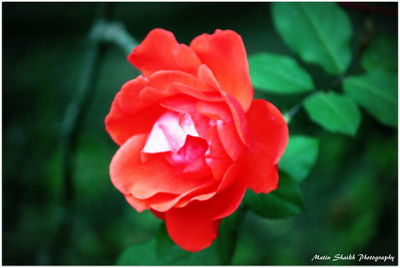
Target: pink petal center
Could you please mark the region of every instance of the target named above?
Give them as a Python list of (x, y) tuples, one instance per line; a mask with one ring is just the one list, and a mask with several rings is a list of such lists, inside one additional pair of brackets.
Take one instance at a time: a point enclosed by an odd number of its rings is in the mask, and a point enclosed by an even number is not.
[(175, 153), (179, 151), (185, 144), (188, 135), (195, 137), (200, 137), (196, 129), (193, 121), (190, 115), (186, 113), (180, 113), (169, 111), (167, 111), (160, 117), (154, 125), (149, 136), (147, 141), (143, 149), (143, 153), (152, 153), (171, 152)]
[(208, 148), (207, 142), (203, 139), (189, 136), (185, 144), (179, 151), (175, 153), (171, 153), (170, 158), (174, 164), (179, 166), (188, 168), (188, 164), (189, 165), (193, 164), (194, 166), (192, 168), (198, 164), (202, 164), (200, 163), (195, 163), (196, 161), (202, 157)]
[(205, 168), (206, 163), (204, 158), (209, 146), (206, 140), (199, 135), (192, 117), (189, 113), (182, 112), (166, 111), (155, 123), (150, 133), (142, 151), (144, 154), (142, 157), (142, 161), (146, 161), (145, 154), (150, 154), (165, 153), (165, 159), (171, 164), (185, 173), (187, 172), (191, 173), (200, 171)]

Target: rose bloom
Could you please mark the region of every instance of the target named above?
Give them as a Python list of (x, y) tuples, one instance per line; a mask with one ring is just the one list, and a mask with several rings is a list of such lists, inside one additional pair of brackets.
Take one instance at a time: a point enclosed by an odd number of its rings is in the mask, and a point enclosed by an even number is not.
[(129, 62), (141, 71), (142, 75), (125, 83), (116, 95), (105, 121), (106, 129), (112, 138), (120, 147), (111, 161), (110, 174), (113, 185), (124, 195), (128, 203), (139, 212), (148, 209), (165, 222), (168, 233), (172, 240), (183, 249), (194, 252), (208, 247), (217, 236), (220, 221), (234, 212), (239, 206), (248, 187), (256, 193), (269, 193), (278, 187), (278, 163), (288, 143), (288, 127), (281, 113), (274, 105), (264, 100), (253, 100), (253, 89), (249, 74), (246, 51), (240, 35), (230, 30), (217, 30), (212, 34), (203, 34), (195, 38), (189, 46), (177, 43), (173, 33), (160, 29), (153, 29), (142, 43), (134, 49), (128, 57)]

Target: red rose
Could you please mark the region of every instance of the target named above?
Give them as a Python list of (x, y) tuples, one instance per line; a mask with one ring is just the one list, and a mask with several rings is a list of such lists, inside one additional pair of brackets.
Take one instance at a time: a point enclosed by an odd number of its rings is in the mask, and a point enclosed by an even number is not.
[(198, 251), (208, 247), (217, 236), (221, 219), (233, 213), (239, 206), (247, 188), (259, 193), (268, 193), (278, 187), (278, 173), (277, 164), (287, 145), (288, 139), (288, 128), (283, 116), (275, 106), (264, 100), (253, 100), (253, 90), (249, 75), (246, 52), (240, 35), (230, 30), (217, 30), (213, 35), (203, 34), (195, 38), (189, 46), (177, 43), (173, 33), (160, 29), (151, 31), (142, 43), (132, 51), (127, 60), (144, 74), (125, 83), (117, 94), (105, 122), (108, 133), (120, 147), (111, 161), (110, 174), (113, 185), (123, 193), (128, 203), (139, 212), (149, 208), (158, 217), (165, 221), (168, 232), (173, 241), (185, 250)]

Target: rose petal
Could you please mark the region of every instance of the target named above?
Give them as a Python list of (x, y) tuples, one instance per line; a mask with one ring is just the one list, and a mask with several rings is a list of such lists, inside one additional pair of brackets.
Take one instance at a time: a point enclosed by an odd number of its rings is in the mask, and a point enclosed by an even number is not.
[[(279, 174), (277, 165), (266, 165), (262, 168), (256, 167), (249, 167), (249, 169), (254, 168), (254, 171), (250, 172), (249, 175), (250, 180), (249, 183), (249, 188), (253, 190), (256, 193), (268, 193), (278, 188), (279, 180)], [(267, 161), (267, 159), (263, 158), (261, 159), (257, 159), (260, 163), (262, 160)], [(252, 157), (250, 161), (255, 160)], [(253, 161), (253, 165), (255, 165)]]
[(222, 89), (230, 95), (237, 99), (245, 111), (249, 110), (253, 96), (253, 89), (250, 78), (249, 73), (246, 51), (241, 36), (232, 31), (228, 30), (226, 31), (216, 30), (213, 35), (203, 34), (197, 37), (191, 42), (190, 46), (200, 58), (201, 62), (209, 67), (213, 73)]
[(214, 120), (219, 120), (228, 121), (232, 119), (232, 116), (230, 111), (227, 105), (223, 102), (216, 102), (198, 101), (195, 106), (195, 109), (200, 113)]
[[(229, 116), (225, 116), (223, 120), (228, 121), (233, 118), (238, 133), (241, 140), (242, 140), (243, 144), (247, 145), (248, 135), (247, 130), (245, 113), (243, 109), (236, 99), (231, 96), (221, 89), (212, 72), (207, 66), (201, 65), (199, 68), (199, 78), (203, 81), (208, 84), (216, 84), (214, 87), (221, 92), (221, 96), (225, 102), (224, 106), (228, 107), (230, 111)], [(210, 103), (210, 107), (214, 103)], [(222, 114), (222, 111), (217, 111)], [(226, 111), (226, 108), (223, 109)]]
[(157, 71), (150, 76), (148, 80), (147, 87), (143, 89), (140, 93), (140, 98), (145, 101), (156, 103), (158, 101), (164, 98), (170, 97), (175, 95), (181, 93), (200, 99), (211, 101), (224, 101), (221, 97), (219, 92), (212, 88), (207, 85), (196, 77), (187, 73), (179, 71)]
[(193, 137), (200, 137), (200, 136), (195, 127), (195, 124), (192, 118), (189, 113), (181, 113), (179, 119), (179, 123), (180, 125), (184, 130), (187, 135), (189, 135)]
[(178, 83), (183, 84), (192, 89), (199, 92), (216, 92), (216, 90), (210, 87), (203, 82), (199, 80), (196, 76), (181, 71), (169, 70), (162, 70), (154, 73), (149, 77), (149, 85), (161, 90), (161, 92), (165, 91), (171, 83)]
[[(201, 173), (204, 170), (208, 172), (203, 175), (208, 175), (209, 168), (208, 170), (206, 163), (202, 160), (205, 153), (208, 147), (207, 143), (204, 139), (191, 136), (187, 136), (184, 146), (178, 151), (169, 153), (167, 157), (176, 168), (183, 168), (183, 172), (186, 173), (192, 172), (198, 169)], [(199, 162), (196, 160), (201, 160)]]
[(159, 212), (152, 209), (151, 208), (151, 212), (158, 218), (162, 220), (165, 220), (165, 213)]
[[(239, 161), (228, 166), (226, 170), (224, 171), (223, 178), (219, 181), (216, 180), (215, 182), (219, 182), (213, 184), (205, 190), (201, 194), (194, 196), (190, 198), (184, 198), (177, 203), (176, 207), (183, 207), (195, 200), (199, 200), (203, 201), (209, 199), (218, 193), (223, 191), (227, 188), (231, 186), (232, 184), (236, 183), (235, 179), (237, 178), (236, 174), (242, 172), (243, 168), (244, 161), (240, 160)], [(241, 176), (239, 180), (245, 180), (245, 176)]]
[(226, 152), (220, 140), (218, 134), (217, 129), (214, 125), (214, 127), (210, 129), (207, 139), (209, 144), (209, 148), (205, 154), (206, 158), (206, 162), (210, 167), (213, 173), (215, 179), (219, 180), (224, 176), (229, 167), (233, 163), (229, 156)]
[(154, 123), (160, 115), (164, 109), (160, 107), (152, 107), (150, 103), (140, 100), (139, 95), (141, 91), (147, 82), (147, 80), (142, 76), (140, 76), (124, 84), (121, 89), (116, 95), (111, 107), (110, 111), (105, 120), (106, 130), (117, 144), (122, 145), (127, 139), (136, 134), (145, 133), (149, 131)]
[(208, 101), (219, 102), (223, 101), (219, 93), (215, 92), (203, 92), (196, 90), (196, 88), (189, 86), (189, 85), (177, 82), (174, 82), (169, 85), (169, 90), (174, 91), (180, 92), (196, 98), (202, 100)]
[(179, 94), (160, 100), (160, 105), (165, 108), (170, 110), (182, 113), (194, 113), (196, 110), (195, 106), (196, 106), (197, 99), (194, 98), (190, 96), (183, 94)]
[(141, 200), (134, 197), (130, 195), (124, 195), (124, 196), (129, 204), (135, 209), (139, 212), (141, 212), (145, 210), (150, 208), (147, 204), (145, 200)]
[(192, 210), (197, 208), (188, 209), (187, 207), (179, 209), (171, 209), (165, 213), (165, 218), (167, 230), (172, 240), (182, 248), (188, 251), (195, 252), (199, 251), (211, 245), (212, 241), (217, 237), (220, 220), (213, 221), (209, 217), (205, 217), (201, 214), (199, 214)]
[(131, 177), (135, 180), (131, 190), (132, 195), (138, 198), (146, 198), (152, 196), (157, 193), (162, 192), (176, 194), (181, 194), (195, 187), (199, 186), (208, 182), (209, 178), (202, 176), (195, 176), (198, 174), (187, 173), (183, 173), (178, 169), (168, 163), (163, 156), (154, 156), (152, 159), (140, 165), (131, 168), (130, 173)]
[(233, 122), (229, 122), (229, 123), (218, 120), (217, 123), (217, 127), (219, 138), (225, 150), (232, 160), (236, 161), (245, 151), (247, 149), (241, 141), (236, 128)]
[(126, 113), (132, 114), (138, 112), (139, 112), (148, 107), (151, 103), (139, 99), (139, 95), (141, 90), (147, 85), (148, 79), (140, 75), (138, 77), (125, 83), (122, 87), (118, 94), (118, 103), (120, 108)]
[(184, 207), (188, 204), (193, 201), (202, 201), (207, 200), (216, 195), (217, 191), (215, 189), (214, 191), (203, 194), (193, 196), (190, 198), (185, 197), (184, 199), (180, 200), (179, 201), (175, 206), (176, 208), (180, 208)]
[[(206, 191), (210, 189), (215, 189), (215, 182), (209, 182), (211, 183), (201, 185), (190, 190), (182, 194), (168, 199), (162, 200), (161, 199), (157, 200), (152, 200), (152, 196), (148, 201), (148, 202), (153, 210), (160, 212), (164, 212), (170, 209), (178, 203), (183, 202), (187, 202), (187, 203), (193, 200), (195, 200), (199, 197), (199, 193)], [(211, 199), (211, 195), (215, 195), (216, 191), (214, 190), (214, 192), (208, 193), (207, 194)]]
[(148, 76), (159, 70), (179, 70), (190, 73), (196, 74), (200, 62), (196, 54), (192, 50), (191, 48), (183, 44), (179, 44), (175, 38), (173, 33), (162, 29), (153, 29), (146, 37), (139, 46), (135, 47), (128, 57), (128, 61), (136, 67), (146, 76)]
[[(250, 147), (247, 156), (248, 164), (249, 166), (247, 170), (249, 180), (250, 178), (249, 187), (258, 194), (259, 192), (267, 193), (277, 188), (278, 184), (278, 175), (276, 166), (284, 151), (288, 143), (288, 126), (279, 110), (272, 104), (264, 100), (255, 100), (247, 114), (249, 130), (252, 134)], [(260, 123), (260, 118), (262, 118), (264, 122)]]
[(246, 116), (242, 108), (239, 104), (235, 99), (228, 95), (229, 96), (223, 96), (232, 114), (237, 133), (238, 133), (239, 137), (243, 144), (247, 146), (249, 137), (248, 138), (247, 121)]
[(233, 183), (227, 188), (210, 199), (205, 201), (195, 201), (182, 208), (173, 208), (165, 213), (165, 218), (167, 230), (172, 240), (181, 247), (186, 250), (194, 252), (201, 250), (211, 245), (212, 241), (216, 238), (221, 218), (226, 217), (235, 211), (239, 205), (244, 195), (247, 186), (247, 182), (240, 173), (240, 169), (241, 164), (237, 164), (227, 174), (228, 177), (234, 176)]
[[(126, 177), (125, 166), (129, 166), (131, 163), (134, 164), (140, 161), (140, 153), (146, 141), (146, 135), (142, 134), (143, 135), (136, 135), (132, 137), (121, 147), (119, 149), (113, 157), (111, 161), (110, 168), (110, 174), (111, 180), (114, 186), (121, 192), (126, 195), (130, 195), (130, 190), (133, 183), (133, 178)], [(123, 156), (127, 156), (126, 158)]]
[[(146, 138), (144, 135), (137, 135), (129, 139), (121, 146), (112, 159), (110, 167), (110, 174), (112, 182), (116, 188), (125, 194), (132, 194), (135, 198), (144, 199), (151, 197), (158, 193), (182, 194), (194, 188), (206, 183), (210, 180), (209, 176), (204, 176), (204, 173), (185, 173), (170, 164), (166, 159), (164, 154), (148, 155), (149, 156), (146, 162), (141, 162), (140, 157), (140, 153), (144, 145)], [(203, 172), (208, 172), (205, 168)]]
[(202, 64), (198, 69), (198, 74), (199, 79), (209, 86), (218, 90), (220, 90), (220, 86), (217, 80), (210, 69), (204, 64)]
[(171, 111), (167, 111), (160, 117), (154, 125), (148, 138), (144, 148), (142, 152), (149, 153), (156, 153), (172, 151), (172, 152), (176, 152), (184, 146), (186, 140), (187, 134), (184, 130), (179, 123), (179, 114)]
[(148, 206), (149, 209), (153, 209), (153, 206), (161, 205), (162, 206), (164, 204), (168, 204), (170, 201), (176, 199), (174, 198), (179, 198), (180, 195), (167, 193), (157, 193), (155, 195), (143, 200)]

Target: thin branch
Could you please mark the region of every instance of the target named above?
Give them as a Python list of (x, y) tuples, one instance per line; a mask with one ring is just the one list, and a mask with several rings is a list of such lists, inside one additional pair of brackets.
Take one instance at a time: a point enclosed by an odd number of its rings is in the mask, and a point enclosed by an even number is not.
[(293, 118), (300, 110), (303, 104), (301, 103), (299, 103), (295, 105), (286, 113), (285, 113), (284, 117), (287, 123), (287, 124), (291, 124), (290, 123)]
[[(62, 262), (61, 257), (64, 249), (68, 248), (72, 224), (74, 217), (74, 200), (75, 192), (73, 180), (74, 174), (74, 157), (86, 116), (91, 105), (98, 83), (100, 70), (107, 47), (105, 43), (89, 38), (84, 71), (81, 82), (78, 88), (77, 98), (73, 100), (67, 109), (62, 128), (61, 139), (63, 182), (64, 182), (61, 203), (61, 214), (60, 221), (50, 246), (51, 258), (52, 264), (58, 264)], [(111, 10), (109, 5), (102, 4), (99, 9), (99, 17), (110, 16)], [(96, 28), (96, 22), (92, 28), (91, 37)]]
[(101, 42), (106, 42), (111, 43), (117, 46), (122, 49), (122, 50), (126, 55), (130, 53), (134, 47), (138, 45), (138, 43), (127, 31), (125, 27), (122, 23), (114, 21), (100, 20), (102, 21), (98, 21), (92, 33), (91, 39)]

